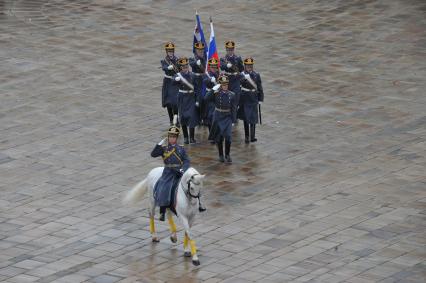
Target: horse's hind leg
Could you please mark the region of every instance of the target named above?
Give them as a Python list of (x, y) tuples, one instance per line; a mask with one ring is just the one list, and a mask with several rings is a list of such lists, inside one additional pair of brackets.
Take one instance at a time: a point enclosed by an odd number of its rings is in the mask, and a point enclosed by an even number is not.
[(149, 214), (150, 218), (150, 231), (152, 238), (152, 242), (156, 242), (154, 243), (160, 242), (160, 240), (157, 236), (156, 234), (154, 218), (155, 214), (155, 206), (152, 206)]
[(181, 218), (182, 222), (183, 226), (184, 226), (185, 230), (184, 246), (185, 254), (183, 255), (187, 256), (189, 255), (187, 251), (187, 246), (189, 241), (190, 250), (190, 254), (192, 257), (192, 263), (197, 266), (200, 265), (200, 262), (197, 255), (197, 250), (195, 242), (196, 241), (192, 239), (192, 236), (190, 232), (190, 226), (187, 219), (184, 217)]
[(167, 215), (170, 229), (171, 234), (170, 239), (173, 243), (176, 243), (177, 241), (177, 233), (176, 235), (177, 229), (173, 219), (173, 215), (169, 208), (167, 211)]

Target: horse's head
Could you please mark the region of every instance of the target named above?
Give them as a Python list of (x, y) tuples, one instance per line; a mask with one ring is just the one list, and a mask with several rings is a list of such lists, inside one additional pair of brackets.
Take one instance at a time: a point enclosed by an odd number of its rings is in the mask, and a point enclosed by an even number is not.
[(201, 191), (203, 187), (203, 181), (205, 177), (205, 175), (201, 175), (198, 171), (193, 168), (189, 168), (184, 174), (182, 177), (182, 181), (184, 188), (185, 193), (190, 197), (195, 198), (199, 198)]

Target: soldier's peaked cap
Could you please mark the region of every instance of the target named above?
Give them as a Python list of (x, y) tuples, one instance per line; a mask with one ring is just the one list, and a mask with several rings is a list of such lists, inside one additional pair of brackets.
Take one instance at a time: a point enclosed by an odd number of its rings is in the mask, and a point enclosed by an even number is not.
[(217, 59), (213, 57), (214, 58), (209, 59), (208, 62), (209, 65), (213, 65), (217, 66), (218, 64), (218, 60)]
[(222, 75), (219, 76), (218, 81), (220, 84), (229, 84), (229, 79), (227, 75), (222, 74)]
[(194, 45), (195, 48), (198, 49), (204, 49), (205, 47), (204, 43), (200, 42), (196, 42)]
[(174, 135), (178, 136), (180, 133), (180, 129), (176, 126), (174, 125), (170, 127), (168, 131), (169, 136), (170, 135)]
[(226, 41), (225, 44), (225, 48), (229, 48), (231, 49), (235, 48), (235, 42), (230, 40), (228, 41)]
[(181, 57), (178, 61), (179, 64), (182, 65), (187, 65), (188, 63), (188, 58), (184, 57)]
[(165, 49), (168, 50), (174, 50), (175, 48), (175, 46), (173, 42), (167, 42), (164, 46)]
[(248, 57), (244, 59), (244, 65), (253, 65), (254, 63), (254, 59), (252, 57)]

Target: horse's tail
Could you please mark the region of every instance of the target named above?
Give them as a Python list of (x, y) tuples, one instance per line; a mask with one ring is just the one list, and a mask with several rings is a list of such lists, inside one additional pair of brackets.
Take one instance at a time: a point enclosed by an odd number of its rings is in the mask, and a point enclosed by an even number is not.
[(123, 199), (123, 204), (127, 205), (131, 204), (135, 204), (142, 199), (147, 190), (147, 179), (144, 179), (135, 186), (127, 193)]

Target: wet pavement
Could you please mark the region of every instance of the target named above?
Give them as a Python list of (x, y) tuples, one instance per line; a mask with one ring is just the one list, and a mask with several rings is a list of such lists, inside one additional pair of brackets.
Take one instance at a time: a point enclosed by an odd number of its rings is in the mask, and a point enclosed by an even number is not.
[[(20, 1), (2, 0), (0, 7), (0, 282), (352, 282), (425, 282), (426, 120), (426, 6), (424, 1), (265, 1), (141, 1), (137, 0), (49, 1)], [(263, 125), (258, 127), (258, 143), (244, 145), (242, 123), (234, 128), (233, 165), (217, 163), (216, 149), (207, 142), (207, 129), (196, 129), (197, 145), (186, 146), (194, 167), (207, 175), (205, 193), (208, 212), (198, 216), (194, 227), (201, 265), (195, 268), (183, 255), (181, 224), (176, 245), (168, 240), (168, 227), (157, 222), (161, 243), (151, 244), (146, 199), (138, 208), (124, 207), (121, 202), (123, 195), (162, 160), (150, 158), (149, 153), (168, 128), (168, 119), (160, 101), (162, 73), (159, 67), (164, 41), (175, 40), (178, 55), (190, 57), (195, 9), (199, 10), (208, 37), (208, 11), (215, 10), (214, 21), (219, 55), (224, 55), (223, 42), (233, 38), (237, 43), (237, 54), (254, 56), (264, 84)]]

